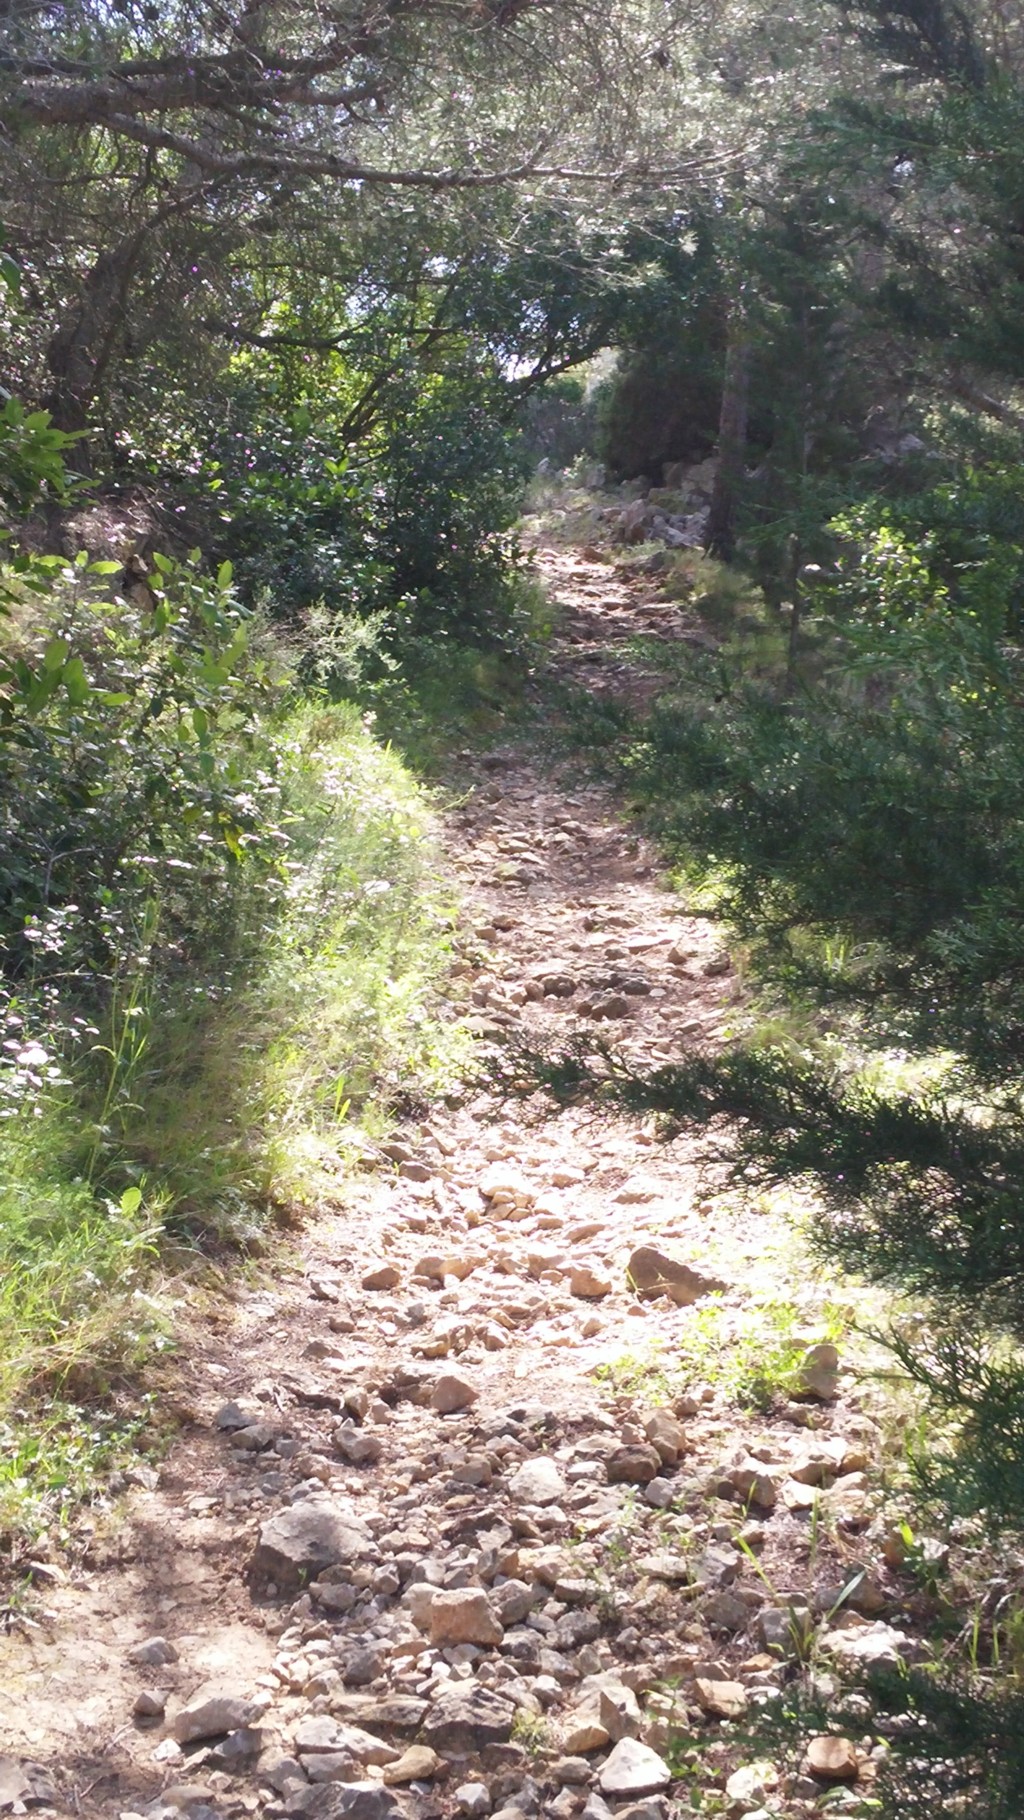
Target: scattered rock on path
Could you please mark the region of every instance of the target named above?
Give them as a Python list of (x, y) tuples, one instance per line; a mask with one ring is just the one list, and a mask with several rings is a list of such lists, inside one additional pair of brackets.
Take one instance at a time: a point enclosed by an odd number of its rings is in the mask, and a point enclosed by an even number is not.
[(481, 1686), (457, 1687), (441, 1694), (428, 1712), (422, 1728), (422, 1739), (445, 1756), (466, 1756), (482, 1750), (488, 1745), (507, 1742), (511, 1735), (516, 1709), (512, 1702)]
[(185, 1706), (180, 1709), (172, 1721), (172, 1735), (179, 1744), (186, 1744), (222, 1735), (249, 1726), (259, 1710), (254, 1702), (224, 1693), (219, 1694), (200, 1689)]
[(793, 1395), (825, 1402), (835, 1401), (838, 1391), (839, 1356), (837, 1348), (831, 1343), (823, 1342), (808, 1348), (796, 1370), (793, 1391)]
[(729, 1286), (722, 1280), (702, 1273), (652, 1246), (640, 1246), (631, 1253), (626, 1273), (637, 1294), (643, 1299), (666, 1295), (679, 1306), (687, 1306), (708, 1294), (725, 1291)]
[(696, 1700), (701, 1709), (711, 1716), (726, 1719), (737, 1719), (747, 1711), (748, 1699), (745, 1687), (739, 1682), (698, 1676), (694, 1682)]
[(397, 1760), (387, 1765), (382, 1773), (385, 1786), (396, 1786), (419, 1780), (431, 1780), (442, 1767), (442, 1760), (434, 1750), (427, 1746), (413, 1745), (405, 1750)]
[(300, 1790), (286, 1797), (284, 1811), (288, 1817), (300, 1816), (302, 1820), (395, 1820), (403, 1812), (394, 1794), (380, 1782), (324, 1782)]
[(832, 1735), (820, 1735), (810, 1740), (806, 1754), (806, 1765), (811, 1774), (828, 1781), (844, 1781), (855, 1780), (859, 1773), (859, 1762), (856, 1748), (850, 1740), (844, 1737)]
[(635, 1798), (658, 1793), (668, 1787), (671, 1781), (671, 1772), (668, 1766), (653, 1749), (634, 1738), (623, 1738), (613, 1749), (598, 1775), (601, 1793), (614, 1799)]
[(437, 1380), (431, 1392), (430, 1401), (432, 1408), (441, 1415), (455, 1413), (471, 1406), (478, 1398), (478, 1391), (468, 1380), (455, 1373), (446, 1373)]
[(132, 1647), (127, 1654), (128, 1661), (136, 1665), (158, 1667), (178, 1662), (179, 1654), (175, 1646), (162, 1636), (154, 1636)]
[(558, 1464), (548, 1456), (536, 1456), (523, 1462), (513, 1475), (509, 1483), (510, 1496), (525, 1505), (546, 1506), (559, 1501), (566, 1494), (566, 1483)]
[(300, 1592), (327, 1568), (359, 1560), (373, 1552), (367, 1529), (359, 1520), (338, 1508), (333, 1502), (312, 1497), (277, 1512), (261, 1526), (258, 1542), (250, 1563), (249, 1575), (254, 1591), (284, 1595)]
[(571, 1270), (569, 1276), (570, 1293), (576, 1298), (595, 1300), (604, 1298), (613, 1292), (613, 1284), (611, 1278), (605, 1273), (586, 1265), (578, 1265)]
[(606, 1472), (609, 1483), (627, 1483), (645, 1485), (657, 1475), (662, 1463), (660, 1456), (653, 1446), (638, 1443), (622, 1446), (609, 1455), (606, 1465)]
[(362, 1289), (370, 1291), (379, 1291), (391, 1289), (397, 1286), (401, 1280), (401, 1273), (394, 1264), (382, 1264), (369, 1269), (360, 1279)]
[(434, 1592), (429, 1609), (429, 1632), (431, 1643), (437, 1646), (472, 1644), (488, 1647), (498, 1645), (502, 1640), (505, 1631), (494, 1611), (486, 1592), (477, 1587)]
[(737, 1768), (727, 1779), (725, 1791), (728, 1801), (745, 1814), (747, 1809), (760, 1804), (778, 1785), (778, 1771), (770, 1761), (760, 1760)]

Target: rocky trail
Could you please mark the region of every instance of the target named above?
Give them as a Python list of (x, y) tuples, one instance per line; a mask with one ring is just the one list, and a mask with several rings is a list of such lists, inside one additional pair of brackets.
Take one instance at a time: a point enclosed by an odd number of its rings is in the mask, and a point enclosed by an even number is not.
[[(812, 1675), (824, 1700), (840, 1700), (842, 1664), (913, 1655), (918, 1649), (871, 1475), (879, 1437), (860, 1385), (827, 1336), (826, 1296), (773, 1207), (741, 1201), (722, 1174), (700, 1170), (699, 1145), (587, 1107), (513, 1100), (479, 1087), (402, 1131), (337, 1212), (310, 1225), (295, 1266), (238, 1290), (235, 1306), (196, 1325), (178, 1397), (189, 1417), (164, 1464), (141, 1472), (124, 1523), (71, 1565), (39, 1563), (36, 1595), (0, 1641), (0, 1813), (394, 1820), (540, 1820), (669, 1820), (700, 1794), (706, 1811), (761, 1817), (811, 1814), (825, 1793), (855, 1813), (886, 1747), (852, 1718), (775, 1759), (740, 1743), (743, 1723), (786, 1682)], [(479, 757), (463, 755), (447, 843), (466, 909), (457, 979), (485, 1046), (595, 1029), (636, 1061), (662, 1061), (728, 1030), (739, 989), (717, 933), (660, 883), (656, 858), (620, 819), (608, 790), (574, 776), (527, 734)], [(592, 552), (541, 550), (538, 561), (562, 610), (554, 660), (562, 677), (591, 692), (644, 690), (622, 642), (686, 634), (685, 611)], [(739, 1336), (752, 1306), (776, 1297), (794, 1306), (800, 1361), (765, 1414), (741, 1406), (712, 1358), (679, 1375), (707, 1309)]]

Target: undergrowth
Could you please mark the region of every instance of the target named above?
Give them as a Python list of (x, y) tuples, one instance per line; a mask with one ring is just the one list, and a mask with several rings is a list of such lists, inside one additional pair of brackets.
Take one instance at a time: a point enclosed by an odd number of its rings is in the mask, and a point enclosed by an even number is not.
[(431, 803), (412, 773), (352, 704), (303, 698), (266, 629), (237, 606), (227, 570), (213, 583), (195, 566), (160, 561), (144, 599), (129, 602), (108, 591), (110, 566), (16, 559), (1, 574), (0, 688), (3, 849), (0, 866), (0, 1406), (6, 1465), (0, 1480), (0, 1532), (27, 1534), (61, 1513), (131, 1438), (116, 1412), (170, 1338), (175, 1273), (205, 1255), (265, 1247), (267, 1229), (340, 1197), (348, 1165), (401, 1102), (435, 1091), (458, 1068), (465, 1044), (440, 1003), (454, 911), (439, 874)]

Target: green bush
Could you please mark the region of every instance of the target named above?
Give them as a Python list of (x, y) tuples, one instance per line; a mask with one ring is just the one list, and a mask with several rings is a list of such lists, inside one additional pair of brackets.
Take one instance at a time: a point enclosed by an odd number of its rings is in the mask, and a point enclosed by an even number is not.
[(374, 617), (382, 648), (404, 651), (419, 635), (470, 638), (499, 645), (515, 639), (508, 580), (517, 556), (510, 531), (521, 504), (526, 466), (517, 435), (496, 418), (493, 399), (481, 376), (446, 377), (394, 376), (384, 390), (376, 416), (356, 452), (350, 452), (337, 406), (322, 400), (290, 402), (246, 376), (229, 399), (226, 427), (212, 433), (208, 469), (217, 479), (223, 549), (233, 558), (242, 594), (251, 603), (264, 598), (275, 617), (300, 621), (315, 603), (334, 619)]
[[(148, 1294), (160, 1258), (189, 1249), (258, 1244), (269, 1220), (336, 1197), (348, 1157), (392, 1107), (446, 1079), (460, 1048), (436, 1001), (448, 957), (451, 910), (437, 876), (430, 804), (396, 755), (378, 746), (355, 708), (302, 702), (259, 624), (237, 604), (226, 569), (216, 580), (161, 558), (133, 601), (106, 592), (108, 565), (16, 562), (1, 577), (11, 604), (0, 665), (0, 1418), (16, 1468), (0, 1480), (0, 1519), (24, 1495), (26, 1511), (60, 1500), (87, 1477), (87, 1425), (75, 1398), (103, 1391), (161, 1339), (162, 1315)], [(27, 1444), (42, 1390), (69, 1403), (40, 1454)]]
[[(695, 665), (642, 729), (619, 727), (616, 750), (630, 788), (681, 865), (747, 941), (753, 962), (803, 1004), (826, 1005), (833, 1041), (817, 1052), (739, 1051), (605, 1086), (636, 1108), (654, 1106), (673, 1119), (735, 1121), (742, 1163), (765, 1177), (808, 1178), (818, 1190), (818, 1243), (846, 1266), (927, 1301), (933, 1318), (915, 1335), (893, 1334), (895, 1353), (942, 1413), (925, 1473), (956, 1509), (983, 1510), (992, 1523), (1019, 1526), (1024, 1505), (1024, 1321), (1024, 1092), (1024, 652), (1018, 644), (1021, 556), (1006, 475), (968, 475), (898, 509), (879, 501), (832, 526), (841, 551), (837, 579), (817, 586), (814, 603), (825, 658), (795, 694), (775, 675), (753, 683), (721, 662)], [(905, 1093), (879, 1084), (870, 1059), (879, 1050), (900, 1061), (915, 1053), (934, 1085)], [(580, 1061), (567, 1056), (553, 1077), (571, 1087)]]

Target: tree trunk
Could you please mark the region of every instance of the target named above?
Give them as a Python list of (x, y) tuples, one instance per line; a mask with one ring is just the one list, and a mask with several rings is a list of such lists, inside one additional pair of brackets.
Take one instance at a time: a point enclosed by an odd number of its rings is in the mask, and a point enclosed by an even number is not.
[(751, 343), (746, 314), (738, 303), (730, 314), (721, 400), (718, 445), (718, 467), (713, 490), (705, 539), (706, 550), (726, 562), (732, 558), (735, 542), (735, 512), (740, 485), (744, 474), (747, 433)]
[(86, 430), (90, 411), (112, 353), (116, 335), (123, 322), (127, 298), (143, 242), (143, 233), (136, 232), (111, 250), (101, 254), (86, 277), (81, 292), (54, 333), (47, 349), (47, 365), (54, 379), (51, 390), (41, 403), (50, 413), (55, 427), (68, 432)]

